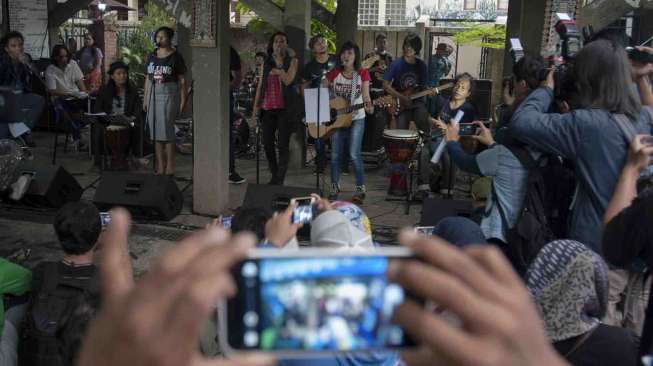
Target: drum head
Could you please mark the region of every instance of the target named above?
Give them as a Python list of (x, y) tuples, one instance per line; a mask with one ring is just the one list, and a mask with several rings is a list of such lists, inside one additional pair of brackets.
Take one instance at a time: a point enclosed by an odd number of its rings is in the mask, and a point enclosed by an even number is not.
[(389, 129), (383, 131), (383, 136), (388, 138), (395, 139), (409, 139), (407, 140), (417, 139), (419, 135), (416, 131), (411, 130), (397, 129)]
[(128, 128), (127, 126), (121, 125), (110, 125), (106, 127), (107, 131), (118, 131), (123, 130)]

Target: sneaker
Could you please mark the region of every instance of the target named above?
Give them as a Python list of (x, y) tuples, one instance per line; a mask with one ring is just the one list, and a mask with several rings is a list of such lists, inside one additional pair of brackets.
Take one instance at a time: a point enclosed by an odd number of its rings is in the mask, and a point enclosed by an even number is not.
[(235, 172), (231, 172), (229, 176), (229, 183), (232, 184), (241, 184), (245, 182), (246, 180), (239, 175), (239, 174)]
[(340, 188), (338, 184), (336, 183), (332, 183), (331, 188), (330, 195), (329, 193), (328, 200), (330, 201), (334, 201), (338, 200), (338, 196), (340, 192)]
[(423, 201), (427, 198), (429, 197), (429, 190), (419, 190), (413, 195), (414, 200), (419, 202)]
[(356, 186), (356, 191), (352, 198), (352, 202), (359, 205), (363, 204), (364, 200), (366, 196), (366, 189), (365, 185), (360, 185), (362, 186)]
[(23, 141), (25, 145), (32, 148), (36, 147), (36, 145), (32, 136), (31, 133), (26, 133), (20, 136), (20, 137)]
[(85, 144), (80, 140), (74, 140), (72, 144), (72, 147), (73, 151), (78, 152), (83, 152), (88, 151), (88, 146)]

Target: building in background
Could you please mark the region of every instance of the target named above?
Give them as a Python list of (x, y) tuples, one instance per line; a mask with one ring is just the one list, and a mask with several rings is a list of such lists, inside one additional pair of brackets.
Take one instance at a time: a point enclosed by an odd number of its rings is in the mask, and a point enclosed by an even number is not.
[(406, 26), (411, 23), (411, 19), (408, 13), (407, 0), (359, 0), (359, 9), (358, 13), (359, 17), (359, 26)]

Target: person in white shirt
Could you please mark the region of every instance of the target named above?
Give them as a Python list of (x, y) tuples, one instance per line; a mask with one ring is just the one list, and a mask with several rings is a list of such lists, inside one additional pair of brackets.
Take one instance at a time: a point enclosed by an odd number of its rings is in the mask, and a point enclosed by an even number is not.
[(87, 100), (88, 96), (83, 73), (75, 61), (71, 59), (71, 54), (64, 45), (55, 45), (51, 55), (51, 60), (52, 64), (47, 68), (45, 74), (46, 84), (49, 94), (54, 97), (60, 97), (60, 101), (69, 114), (71, 114), (73, 121), (72, 125), (73, 129), (72, 134), (75, 145), (80, 148), (84, 146), (79, 142), (80, 138), (80, 130), (83, 126), (83, 122), (80, 116), (81, 112), (87, 109)]

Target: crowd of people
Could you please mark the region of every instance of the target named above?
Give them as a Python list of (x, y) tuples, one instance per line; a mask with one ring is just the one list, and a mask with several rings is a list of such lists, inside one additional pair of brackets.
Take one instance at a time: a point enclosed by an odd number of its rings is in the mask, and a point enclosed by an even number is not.
[[(386, 93), (401, 101), (395, 124), (402, 130), (413, 124), (422, 134), (425, 148), (420, 152), (422, 191), (432, 190), (430, 157), (441, 143), (446, 146), (438, 187), (450, 192), (455, 168), (493, 179), (483, 215), (478, 222), (462, 217), (445, 217), (426, 235), (406, 228), (396, 241), (412, 250), (415, 258), (392, 262), (386, 276), (426, 303), (408, 299), (394, 313), (394, 321), (419, 342), (419, 347), (400, 354), (395, 351), (351, 353), (291, 360), (278, 360), (279, 364), (364, 365), (651, 365), (653, 354), (653, 310), (650, 271), (653, 261), (653, 183), (653, 64), (629, 60), (623, 38), (611, 33), (600, 33), (580, 50), (568, 69), (549, 68), (539, 56), (525, 55), (515, 63), (504, 92), (505, 109), (494, 127), (475, 120), (475, 108), (469, 101), (475, 82), (469, 73), (456, 76), (450, 98), (439, 96), (438, 79), (449, 73), (451, 48), (441, 45), (431, 68), (417, 56), (423, 47), (420, 38), (410, 33), (403, 42), (401, 57), (393, 60), (385, 49), (385, 37), (377, 37), (374, 66), (365, 69), (358, 45), (346, 41), (335, 57), (327, 54), (324, 36), (314, 36), (309, 43), (314, 58), (301, 70), (283, 32), (271, 36), (266, 54), (256, 54), (259, 78), (252, 116), (261, 120), (265, 150), (272, 176), (270, 184), (283, 186), (288, 166), (290, 133), (303, 112), (302, 94), (305, 88), (325, 85), (332, 94), (360, 107), (352, 111), (352, 125), (331, 134), (331, 189), (329, 197), (313, 196), (316, 217), (311, 221), (309, 247), (328, 247), (343, 253), (372, 253), (377, 249), (370, 220), (356, 204), (339, 201), (341, 169), (352, 162), (356, 181), (353, 202), (363, 204), (366, 191), (361, 155), (364, 125), (376, 115), (373, 99)], [(65, 256), (60, 262), (46, 263), (31, 271), (4, 260), (0, 261), (0, 287), (3, 291), (1, 355), (9, 365), (187, 365), (210, 364), (198, 349), (201, 325), (215, 309), (216, 300), (232, 296), (236, 290), (230, 270), (253, 246), (284, 251), (302, 251), (296, 236), (302, 225), (292, 221), (295, 203), (275, 214), (260, 207), (238, 210), (226, 229), (220, 219), (190, 235), (164, 254), (139, 281), (134, 280), (129, 251), (130, 215), (122, 209), (112, 210), (110, 223), (103, 230), (100, 212), (90, 203), (79, 202), (66, 204), (57, 214), (53, 225)], [(172, 175), (175, 169), (172, 120), (187, 104), (184, 58), (170, 45), (175, 32), (165, 27), (156, 31), (157, 51), (149, 58), (144, 105), (152, 140), (156, 142), (157, 174)], [(56, 46), (45, 78), (51, 95), (67, 97), (89, 90), (84, 81), (97, 65), (91, 39), (84, 73), (64, 46)], [(138, 115), (142, 108), (128, 79), (129, 66), (116, 62), (110, 66), (110, 82), (101, 88), (96, 108), (108, 113)], [(0, 77), (15, 98), (28, 95), (29, 66), (22, 56), (22, 35), (10, 34), (3, 44), (6, 55)], [(472, 154), (461, 145), (461, 123), (475, 125), (471, 138), (487, 148)], [(266, 365), (278, 362), (266, 355), (220, 360), (221, 365)], [(239, 57), (232, 48), (232, 89), (242, 77)], [(325, 168), (325, 147), (316, 140), (317, 170)], [(230, 156), (230, 181), (242, 183)], [(27, 115), (9, 121), (29, 126)], [(639, 47), (638, 51), (653, 55), (653, 48)], [(383, 126), (393, 117), (382, 113)]]

